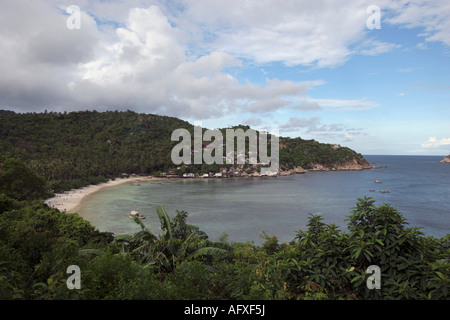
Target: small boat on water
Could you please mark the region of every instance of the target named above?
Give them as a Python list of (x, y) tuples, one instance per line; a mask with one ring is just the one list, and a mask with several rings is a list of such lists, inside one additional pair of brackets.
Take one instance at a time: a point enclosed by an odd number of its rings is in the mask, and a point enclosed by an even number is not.
[(377, 179), (373, 181), (376, 183), (381, 183), (381, 181)]
[(135, 218), (136, 217), (140, 218), (141, 219), (145, 219), (145, 216), (144, 216), (140, 214), (136, 211), (131, 211), (129, 217), (131, 219)]
[(381, 193), (390, 193), (390, 191), (388, 190), (380, 190)]

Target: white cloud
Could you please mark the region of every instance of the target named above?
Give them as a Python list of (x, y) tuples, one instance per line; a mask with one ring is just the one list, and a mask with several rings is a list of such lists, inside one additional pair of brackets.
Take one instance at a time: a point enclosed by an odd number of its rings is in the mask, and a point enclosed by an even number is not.
[[(331, 108), (338, 110), (365, 110), (378, 106), (373, 102), (363, 99), (324, 99), (307, 97), (309, 90), (315, 86), (323, 84), (323, 80), (295, 81), (267, 78), (265, 83), (258, 84), (238, 78), (230, 69), (242, 69), (249, 65), (279, 62), (289, 66), (297, 65), (319, 67), (331, 67), (341, 65), (354, 54), (379, 54), (396, 49), (398, 45), (369, 37), (366, 25), (368, 3), (343, 1), (290, 1), (248, 0), (231, 3), (219, 0), (183, 0), (172, 2), (154, 0), (108, 1), (76, 1), (82, 11), (81, 30), (70, 30), (66, 28), (64, 8), (72, 4), (72, 0), (50, 1), (17, 1), (4, 1), (0, 16), (0, 107), (8, 107), (20, 111), (51, 109), (99, 109), (104, 108), (131, 109), (190, 118), (219, 118), (225, 114), (238, 113), (266, 114), (284, 109), (304, 111)], [(437, 6), (429, 2), (406, 4), (402, 1), (390, 2), (382, 0), (378, 6), (391, 12), (383, 21), (400, 26), (424, 28), (426, 40), (447, 43), (448, 37), (443, 31), (447, 25), (448, 5)], [(266, 66), (256, 66), (269, 74)]]
[(328, 141), (334, 143), (346, 143), (355, 141), (362, 136), (367, 136), (363, 129), (359, 128), (348, 128), (342, 124), (333, 123), (329, 124), (323, 123), (322, 119), (318, 117), (305, 118), (291, 117), (287, 122), (280, 124), (279, 128), (281, 132), (300, 134), (302, 137), (309, 136), (324, 142)]
[(344, 126), (339, 124), (322, 124), (320, 117), (313, 117), (308, 119), (304, 118), (291, 117), (286, 123), (281, 126), (282, 130), (286, 131), (299, 130), (307, 133), (318, 132), (340, 132), (345, 130)]
[(83, 12), (81, 13), (82, 25), (81, 30), (69, 30), (66, 25), (66, 20), (68, 16), (60, 12), (58, 8), (47, 2), (29, 1), (19, 1), (2, 2), (2, 10), (0, 10), (0, 70), (2, 74), (0, 78), (0, 107), (9, 106), (20, 110), (59, 105), (66, 103), (70, 94), (68, 82), (76, 76), (77, 63), (90, 61), (95, 56), (97, 46), (102, 40), (102, 35), (98, 32), (95, 20)]
[[(257, 85), (249, 81), (242, 83), (225, 69), (230, 68), (242, 68), (242, 61), (227, 53), (215, 50), (199, 56), (191, 56), (185, 40), (186, 34), (172, 23), (158, 6), (130, 9), (127, 17), (115, 31), (115, 37), (101, 33), (94, 19), (82, 10), (81, 30), (68, 30), (64, 21), (68, 17), (57, 8), (33, 1), (32, 8), (36, 10), (29, 16), (37, 15), (35, 28), (30, 21), (26, 27), (9, 19), (10, 24), (0, 31), (0, 68), (4, 76), (0, 80), (0, 107), (11, 107), (16, 110), (30, 111), (39, 108), (83, 109), (100, 108), (132, 109), (143, 112), (152, 112), (189, 118), (202, 118), (219, 117), (227, 112), (246, 111), (257, 113), (274, 111), (291, 103), (296, 97), (304, 95), (316, 82), (295, 82), (267, 78), (265, 85)], [(25, 2), (19, 2), (15, 7), (11, 2), (11, 10), (28, 12)], [(15, 24), (19, 31), (16, 38), (9, 35)], [(1, 11), (0, 19), (10, 17), (10, 12)]]
[(249, 0), (230, 3), (218, 0), (205, 1), (185, 0), (183, 8), (186, 18), (194, 24), (205, 26), (202, 30), (207, 41), (203, 42), (204, 48), (228, 52), (238, 57), (244, 58), (262, 64), (269, 62), (278, 61), (290, 66), (295, 65), (317, 65), (321, 67), (336, 66), (346, 61), (352, 52), (348, 46), (357, 42), (363, 38), (367, 19), (366, 7), (363, 3), (343, 1), (285, 1), (281, 4), (276, 1)]
[(413, 68), (400, 68), (396, 70), (399, 72), (406, 73), (410, 72), (414, 70)]
[(363, 99), (328, 99), (314, 98), (308, 97), (305, 101), (309, 103), (316, 103), (322, 107), (335, 108), (341, 110), (367, 110), (378, 106), (378, 104), (374, 102)]
[(421, 144), (422, 147), (425, 148), (432, 148), (446, 146), (450, 146), (450, 138), (442, 138), (441, 140), (437, 140), (437, 138), (435, 137), (430, 137), (427, 142)]
[(295, 105), (291, 107), (294, 110), (303, 110), (301, 111), (310, 110), (317, 110), (321, 109), (321, 106), (316, 102), (312, 103), (302, 103)]
[[(226, 68), (242, 68), (242, 61), (227, 53), (216, 51), (197, 57), (187, 55), (187, 49), (179, 39), (183, 32), (174, 27), (158, 7), (154, 6), (146, 9), (131, 9), (125, 26), (117, 29), (117, 40), (107, 48), (107, 54), (100, 55), (98, 59), (81, 65), (82, 80), (72, 82), (71, 87), (75, 93), (88, 91), (93, 95), (98, 92), (97, 102), (103, 105), (132, 105), (140, 111), (160, 113), (186, 117), (199, 118), (219, 117), (228, 112), (240, 112), (263, 113), (271, 112), (289, 105), (300, 96), (304, 96), (309, 88), (322, 82), (319, 81), (295, 82), (267, 78), (265, 85), (257, 85), (248, 81), (242, 85), (232, 74), (226, 72)], [(87, 99), (92, 99), (92, 95), (87, 95)], [(87, 87), (96, 89), (90, 91)]]
[(372, 39), (368, 39), (360, 43), (355, 47), (354, 52), (354, 53), (359, 54), (373, 56), (388, 52), (401, 47), (401, 45), (392, 43), (384, 42)]
[(260, 126), (263, 122), (263, 120), (261, 118), (251, 117), (250, 118), (243, 120), (243, 123), (250, 126)]
[(448, 31), (450, 28), (450, 2), (446, 0), (424, 0), (422, 1), (396, 1), (386, 2), (385, 6), (391, 10), (393, 14), (385, 19), (386, 22), (394, 25), (398, 25), (407, 28), (419, 28), (422, 30), (417, 36), (425, 38), (425, 42), (440, 42), (450, 47), (450, 34)]

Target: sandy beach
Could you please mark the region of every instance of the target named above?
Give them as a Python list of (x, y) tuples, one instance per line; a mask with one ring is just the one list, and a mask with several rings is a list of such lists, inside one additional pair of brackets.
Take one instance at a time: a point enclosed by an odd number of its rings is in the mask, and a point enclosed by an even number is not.
[(64, 192), (65, 193), (55, 194), (55, 197), (47, 199), (45, 202), (49, 207), (55, 208), (63, 212), (71, 213), (75, 213), (81, 205), (84, 199), (93, 194), (99, 191), (109, 187), (115, 186), (126, 183), (132, 183), (142, 181), (150, 181), (159, 180), (161, 179), (149, 176), (143, 176), (145, 177), (140, 177), (120, 178), (96, 185), (92, 185), (85, 187)]
[[(116, 186), (121, 184), (138, 182), (151, 181), (167, 180), (167, 178), (163, 178), (148, 176), (137, 176), (139, 177), (120, 178), (96, 185), (92, 185), (84, 187), (79, 189), (75, 189), (61, 193), (55, 194), (55, 197), (45, 200), (45, 203), (50, 207), (58, 209), (62, 212), (73, 213), (77, 213), (83, 202), (85, 200), (90, 196), (97, 192), (109, 187)], [(183, 178), (171, 178), (171, 180), (177, 180)], [(203, 179), (201, 176), (195, 179)], [(216, 179), (212, 177), (208, 179)]]

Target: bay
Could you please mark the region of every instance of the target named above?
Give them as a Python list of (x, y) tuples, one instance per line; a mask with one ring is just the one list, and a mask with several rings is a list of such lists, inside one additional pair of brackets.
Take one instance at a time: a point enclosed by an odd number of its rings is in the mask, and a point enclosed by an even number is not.
[[(140, 186), (124, 185), (115, 186), (98, 192), (85, 201), (79, 211), (80, 216), (89, 221), (101, 231), (108, 231), (117, 234), (138, 232), (141, 228), (128, 217), (130, 211), (135, 210), (145, 215), (144, 224), (156, 232), (160, 232), (159, 223), (155, 208), (161, 204), (172, 218), (177, 210), (189, 212), (188, 222), (198, 226), (214, 240), (226, 232), (229, 241), (262, 243), (261, 235), (264, 230), (269, 236), (276, 235), (281, 242), (293, 240), (297, 230), (306, 230), (309, 213), (322, 215), (326, 224), (335, 223), (343, 231), (347, 231), (346, 219), (359, 198), (366, 196), (376, 200), (376, 206), (387, 202), (403, 214), (410, 226), (423, 227), (422, 231), (427, 235), (442, 237), (450, 232), (450, 164), (438, 163), (444, 157), (430, 156), (378, 156), (368, 155), (364, 157), (373, 165), (382, 167), (380, 169), (352, 171), (309, 172), (305, 174), (273, 178), (186, 179), (163, 181), (159, 184), (143, 181)], [(385, 189), (390, 193), (381, 193)], [(382, 183), (374, 183), (378, 179)]]

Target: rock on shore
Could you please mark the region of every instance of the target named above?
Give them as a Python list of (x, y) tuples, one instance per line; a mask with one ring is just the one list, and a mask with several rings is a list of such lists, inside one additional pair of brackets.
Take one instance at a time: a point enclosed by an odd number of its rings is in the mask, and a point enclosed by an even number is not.
[(450, 155), (446, 156), (442, 161), (441, 159), (440, 163), (450, 163)]
[(307, 172), (308, 171), (304, 169), (300, 166), (296, 166), (298, 167), (294, 167), (294, 169), (282, 171), (280, 171), (280, 176), (284, 176), (296, 174), (303, 174)]
[(357, 170), (374, 169), (379, 167), (371, 166), (369, 162), (364, 159), (358, 159), (354, 158), (354, 159), (341, 163), (335, 163), (329, 166), (321, 164), (312, 164), (310, 169), (306, 170), (299, 166), (294, 168), (294, 169), (282, 171), (280, 173), (281, 176), (296, 174), (300, 174), (305, 173), (309, 171), (327, 171), (350, 170)]
[(321, 164), (312, 164), (310, 170), (313, 171), (324, 171), (345, 170), (359, 170), (372, 169), (377, 167), (370, 166), (372, 165), (364, 159), (357, 160), (359, 159), (354, 158), (354, 159), (341, 163), (335, 163), (330, 166), (326, 166)]

